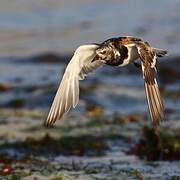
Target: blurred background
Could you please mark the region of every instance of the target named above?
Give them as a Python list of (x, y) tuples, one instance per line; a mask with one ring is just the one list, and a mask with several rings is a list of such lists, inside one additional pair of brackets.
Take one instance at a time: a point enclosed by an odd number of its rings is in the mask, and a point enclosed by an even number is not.
[[(78, 0), (74, 1), (66, 0), (8, 0), (4, 1), (0, 0), (0, 138), (0, 178), (5, 179), (58, 179), (99, 179), (142, 179), (147, 178), (158, 179), (180, 179), (180, 63), (180, 0), (139, 0), (135, 1), (125, 0), (90, 0)], [(125, 36), (127, 35), (137, 36), (149, 42), (152, 46), (169, 50), (169, 56), (158, 60), (158, 79), (165, 106), (165, 120), (161, 125), (159, 138), (154, 134), (145, 97), (143, 79), (140, 71), (132, 65), (121, 68), (106, 66), (92, 74), (80, 83), (80, 101), (78, 107), (70, 111), (62, 120), (57, 122), (53, 128), (47, 129), (42, 126), (46, 117), (65, 68), (75, 49), (82, 44), (99, 43), (111, 37)]]

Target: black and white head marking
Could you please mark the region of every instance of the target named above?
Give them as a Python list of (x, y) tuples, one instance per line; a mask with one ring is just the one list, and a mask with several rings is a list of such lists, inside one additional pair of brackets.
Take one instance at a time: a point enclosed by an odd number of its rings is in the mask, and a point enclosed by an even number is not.
[(113, 44), (103, 44), (103, 45), (99, 47), (96, 51), (96, 58), (98, 59), (107, 61), (107, 62), (112, 60), (115, 59), (120, 59), (120, 51), (119, 53), (118, 49), (114, 48), (112, 45)]

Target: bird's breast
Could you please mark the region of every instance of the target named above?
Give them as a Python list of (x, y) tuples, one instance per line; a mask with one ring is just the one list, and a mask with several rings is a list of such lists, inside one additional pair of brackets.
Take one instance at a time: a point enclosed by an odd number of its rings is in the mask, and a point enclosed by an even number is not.
[(115, 48), (115, 51), (113, 52), (113, 56), (111, 56), (111, 60), (110, 58), (106, 63), (106, 64), (115, 66), (119, 66), (119, 65), (123, 64), (124, 60), (128, 58), (128, 48), (124, 46), (119, 46), (121, 47)]
[(136, 46), (131, 44), (132, 45), (125, 45), (126, 49), (127, 47), (128, 52), (126, 58), (125, 57), (121, 65), (120, 63), (119, 66), (124, 66), (130, 63), (131, 62), (132, 62), (137, 59), (138, 59), (139, 56), (138, 51)]

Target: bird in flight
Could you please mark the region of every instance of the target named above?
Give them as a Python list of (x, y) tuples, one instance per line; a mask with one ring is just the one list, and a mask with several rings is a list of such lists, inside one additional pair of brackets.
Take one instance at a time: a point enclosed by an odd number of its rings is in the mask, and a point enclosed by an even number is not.
[[(77, 48), (72, 58), (67, 66), (60, 84), (51, 107), (47, 118), (44, 124), (48, 127), (54, 124), (56, 120), (61, 119), (65, 113), (69, 111), (71, 107), (75, 107), (78, 103), (79, 99), (79, 80), (83, 80), (87, 75), (89, 73), (104, 65), (119, 66), (124, 66), (130, 63), (134, 63), (137, 67), (141, 67), (144, 81), (144, 85), (150, 114), (152, 122), (155, 127), (159, 125), (160, 121), (163, 117), (164, 107), (163, 109), (163, 104), (158, 87), (156, 79), (156, 63), (157, 57), (162, 57), (168, 54), (166, 50), (159, 49), (151, 47), (148, 42), (147, 42), (135, 37), (127, 36), (125, 37), (112, 38), (105, 41), (100, 44), (93, 44), (83, 45)], [(140, 62), (139, 64), (135, 61), (139, 58)]]

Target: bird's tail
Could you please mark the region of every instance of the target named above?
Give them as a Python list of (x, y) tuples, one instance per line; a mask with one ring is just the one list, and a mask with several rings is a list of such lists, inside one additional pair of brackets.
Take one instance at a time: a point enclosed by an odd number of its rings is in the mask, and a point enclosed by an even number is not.
[(152, 48), (155, 50), (157, 56), (160, 57), (166, 56), (168, 53), (168, 51), (166, 50), (156, 48)]

